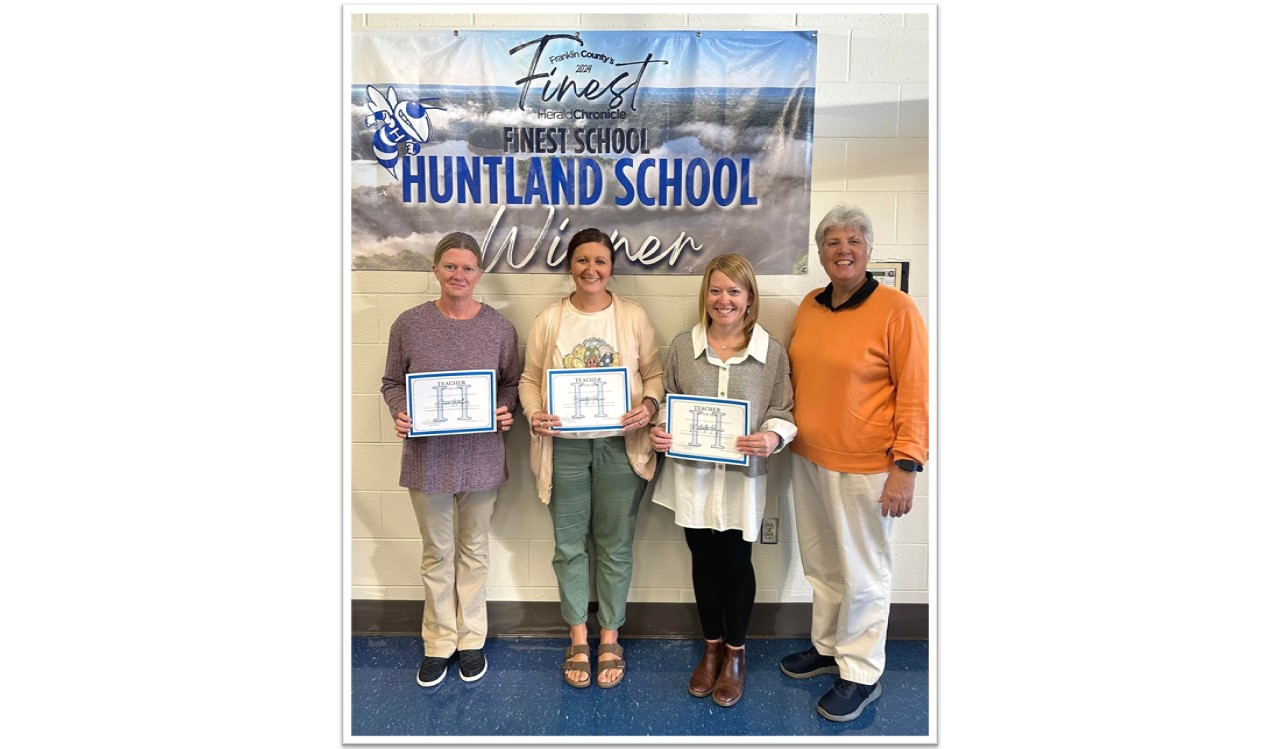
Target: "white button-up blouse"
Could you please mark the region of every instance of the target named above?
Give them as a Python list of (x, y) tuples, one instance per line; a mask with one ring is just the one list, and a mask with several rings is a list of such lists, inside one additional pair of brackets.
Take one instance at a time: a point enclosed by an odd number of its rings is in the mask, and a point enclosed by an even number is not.
[[(707, 345), (706, 330), (699, 324), (688, 333), (677, 337), (670, 346), (665, 383), (668, 393), (738, 399), (752, 401), (752, 421), (759, 423), (754, 432), (773, 431), (781, 437), (778, 450), (792, 441), (797, 432), (791, 416), (792, 394), (786, 350), (759, 325), (755, 326), (748, 348), (724, 362)], [(761, 464), (752, 469), (664, 456), (653, 495), (653, 502), (674, 511), (676, 524), (683, 527), (742, 531), (744, 541), (753, 542), (758, 538), (766, 497), (767, 477)], [(663, 403), (656, 420), (666, 428), (666, 409)], [(706, 367), (715, 367), (715, 377), (707, 378)]]

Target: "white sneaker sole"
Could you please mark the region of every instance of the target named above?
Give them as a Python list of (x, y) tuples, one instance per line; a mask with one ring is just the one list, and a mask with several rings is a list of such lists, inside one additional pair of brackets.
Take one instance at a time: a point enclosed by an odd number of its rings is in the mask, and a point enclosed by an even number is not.
[(485, 664), (481, 671), (477, 674), (469, 677), (461, 672), (461, 668), (459, 671), (460, 678), (464, 681), (471, 682), (478, 680), (487, 673), (488, 664), (486, 658)]
[(431, 687), (440, 684), (444, 679), (448, 672), (448, 667), (446, 667), (439, 677), (433, 681), (429, 682), (425, 682), (418, 678), (415, 679), (418, 685), (422, 687)]

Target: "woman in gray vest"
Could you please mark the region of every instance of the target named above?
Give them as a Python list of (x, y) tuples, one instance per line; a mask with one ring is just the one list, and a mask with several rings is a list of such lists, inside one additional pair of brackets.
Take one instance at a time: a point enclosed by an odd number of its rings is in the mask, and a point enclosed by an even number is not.
[[(749, 260), (735, 253), (714, 257), (705, 269), (699, 304), (699, 323), (671, 341), (663, 382), (667, 393), (744, 400), (750, 402), (748, 433), (736, 440), (736, 451), (749, 457), (746, 467), (668, 457), (662, 463), (653, 497), (655, 503), (674, 510), (676, 523), (682, 527), (691, 552), (693, 585), (704, 638), (704, 653), (690, 677), (689, 692), (696, 697), (710, 696), (723, 708), (736, 704), (743, 695), (745, 674), (745, 639), (755, 596), (755, 577), (751, 559), (752, 545), (757, 539), (765, 504), (767, 459), (795, 437), (788, 356), (784, 347), (756, 323), (759, 312), (755, 274)], [(655, 450), (665, 453), (673, 446), (673, 435), (668, 431), (665, 404), (649, 434)]]

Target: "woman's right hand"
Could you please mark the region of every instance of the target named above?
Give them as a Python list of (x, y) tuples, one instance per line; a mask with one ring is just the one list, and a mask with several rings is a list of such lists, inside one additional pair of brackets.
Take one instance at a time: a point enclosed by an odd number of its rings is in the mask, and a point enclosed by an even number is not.
[(541, 436), (555, 436), (561, 425), (560, 417), (545, 412), (539, 411), (532, 415), (531, 429), (534, 434)]
[(401, 411), (397, 414), (394, 425), (398, 438), (402, 439), (406, 438), (411, 426), (411, 422), (406, 412)]
[(672, 443), (672, 435), (666, 431), (660, 426), (655, 425), (649, 430), (650, 441), (655, 451), (662, 452), (666, 452), (670, 447)]

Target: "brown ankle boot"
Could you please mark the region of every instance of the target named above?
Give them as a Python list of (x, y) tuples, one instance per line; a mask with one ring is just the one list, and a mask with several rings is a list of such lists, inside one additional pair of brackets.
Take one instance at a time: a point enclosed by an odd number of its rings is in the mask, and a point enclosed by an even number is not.
[(701, 698), (709, 696), (712, 692), (717, 678), (720, 672), (725, 648), (723, 640), (713, 642), (704, 640), (704, 652), (692, 675), (689, 686), (689, 691), (693, 696)]
[(725, 646), (724, 651), (724, 661), (719, 676), (715, 682), (713, 690), (713, 699), (719, 706), (726, 707), (734, 705), (742, 696), (744, 689), (745, 667), (745, 647), (736, 649)]

